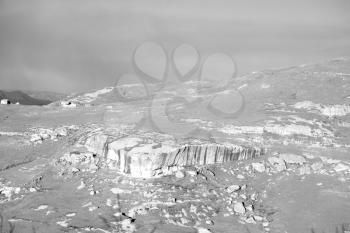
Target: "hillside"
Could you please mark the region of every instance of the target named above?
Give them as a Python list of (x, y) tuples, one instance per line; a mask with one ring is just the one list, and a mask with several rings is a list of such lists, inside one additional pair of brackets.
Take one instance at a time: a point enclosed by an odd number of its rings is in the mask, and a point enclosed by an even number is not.
[(22, 92), (23, 92), (31, 97), (36, 99), (47, 100), (53, 102), (58, 101), (66, 97), (67, 95), (65, 94), (53, 92), (43, 91), (36, 91), (22, 90)]
[(8, 99), (12, 102), (10, 103), (16, 103), (18, 102), (23, 105), (37, 105), (41, 106), (42, 105), (46, 105), (52, 102), (51, 100), (44, 99), (40, 99), (34, 98), (27, 94), (21, 91), (4, 91), (0, 90), (0, 99)]

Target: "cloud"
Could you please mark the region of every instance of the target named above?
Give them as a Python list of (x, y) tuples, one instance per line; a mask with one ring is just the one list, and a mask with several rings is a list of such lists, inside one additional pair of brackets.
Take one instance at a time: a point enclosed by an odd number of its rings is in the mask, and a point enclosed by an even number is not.
[(137, 45), (147, 40), (160, 41), (169, 51), (183, 41), (197, 46), (203, 56), (213, 52), (224, 52), (234, 55), (239, 65), (239, 72), (244, 73), (257, 69), (302, 63), (317, 59), (347, 55), (350, 50), (350, 29), (348, 28), (350, 17), (346, 10), (350, 4), (345, 0), (333, 0), (287, 1), (269, 0), (263, 1), (255, 0), (239, 1), (221, 0), (217, 1), (197, 0), (164, 1), (160, 0), (137, 1), (133, 0), (128, 1), (58, 0), (42, 0), (24, 1), (0, 0), (0, 88), (16, 88), (28, 87), (32, 89), (68, 92), (95, 89), (114, 84), (116, 77), (132, 69), (131, 56)]

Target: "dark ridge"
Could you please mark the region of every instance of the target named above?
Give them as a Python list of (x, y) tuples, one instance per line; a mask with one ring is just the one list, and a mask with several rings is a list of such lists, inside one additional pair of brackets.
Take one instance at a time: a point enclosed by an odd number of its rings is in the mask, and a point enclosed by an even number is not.
[(8, 99), (12, 104), (19, 103), (22, 105), (38, 105), (40, 106), (50, 104), (52, 101), (49, 100), (39, 99), (34, 98), (26, 94), (21, 91), (4, 91), (0, 90), (0, 99)]

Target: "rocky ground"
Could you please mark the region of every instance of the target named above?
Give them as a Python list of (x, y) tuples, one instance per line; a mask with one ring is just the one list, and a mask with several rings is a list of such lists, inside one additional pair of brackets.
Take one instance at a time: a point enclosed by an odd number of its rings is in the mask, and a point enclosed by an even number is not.
[[(181, 232), (205, 233), (250, 232), (285, 232), (296, 233), (350, 232), (350, 132), (350, 59), (337, 59), (322, 63), (256, 73), (236, 79), (224, 93), (239, 89), (245, 99), (244, 106), (238, 115), (231, 118), (216, 114), (204, 107), (207, 99), (215, 96), (211, 89), (197, 94), (201, 101), (193, 104), (175, 100), (167, 111), (179, 123), (172, 128), (161, 116), (161, 111), (144, 98), (137, 99), (131, 103), (120, 100), (115, 87), (68, 98), (64, 101), (41, 107), (12, 105), (0, 107), (0, 232), (138, 232), (142, 233)], [(181, 92), (187, 101), (193, 95), (197, 82), (186, 82), (180, 86), (174, 85), (162, 89), (167, 98)], [(221, 101), (215, 104), (216, 113), (228, 106)], [(134, 87), (125, 87), (126, 95), (135, 91)]]

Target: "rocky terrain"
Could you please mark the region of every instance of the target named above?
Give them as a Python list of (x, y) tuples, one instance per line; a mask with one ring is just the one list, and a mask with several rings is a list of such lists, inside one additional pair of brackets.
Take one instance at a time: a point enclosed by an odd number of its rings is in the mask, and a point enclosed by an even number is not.
[[(149, 233), (178, 232), (201, 233), (282, 232), (297, 233), (350, 232), (350, 59), (342, 58), (320, 63), (282, 69), (257, 72), (237, 78), (230, 82), (226, 90), (201, 89), (196, 93), (200, 81), (189, 81), (160, 88), (153, 84), (146, 92), (141, 85), (123, 85), (72, 96), (46, 106), (22, 106), (18, 105), (0, 106), (0, 232), (132, 232)], [(234, 102), (232, 95), (238, 89), (244, 101), (237, 114), (223, 114), (230, 106), (218, 93), (229, 98), (229, 103)], [(172, 117), (171, 122), (165, 119), (163, 110), (157, 103), (167, 101), (166, 115)], [(132, 101), (124, 101), (129, 96), (133, 96)], [(182, 99), (176, 98), (180, 92)], [(152, 92), (149, 99), (147, 92)]]

